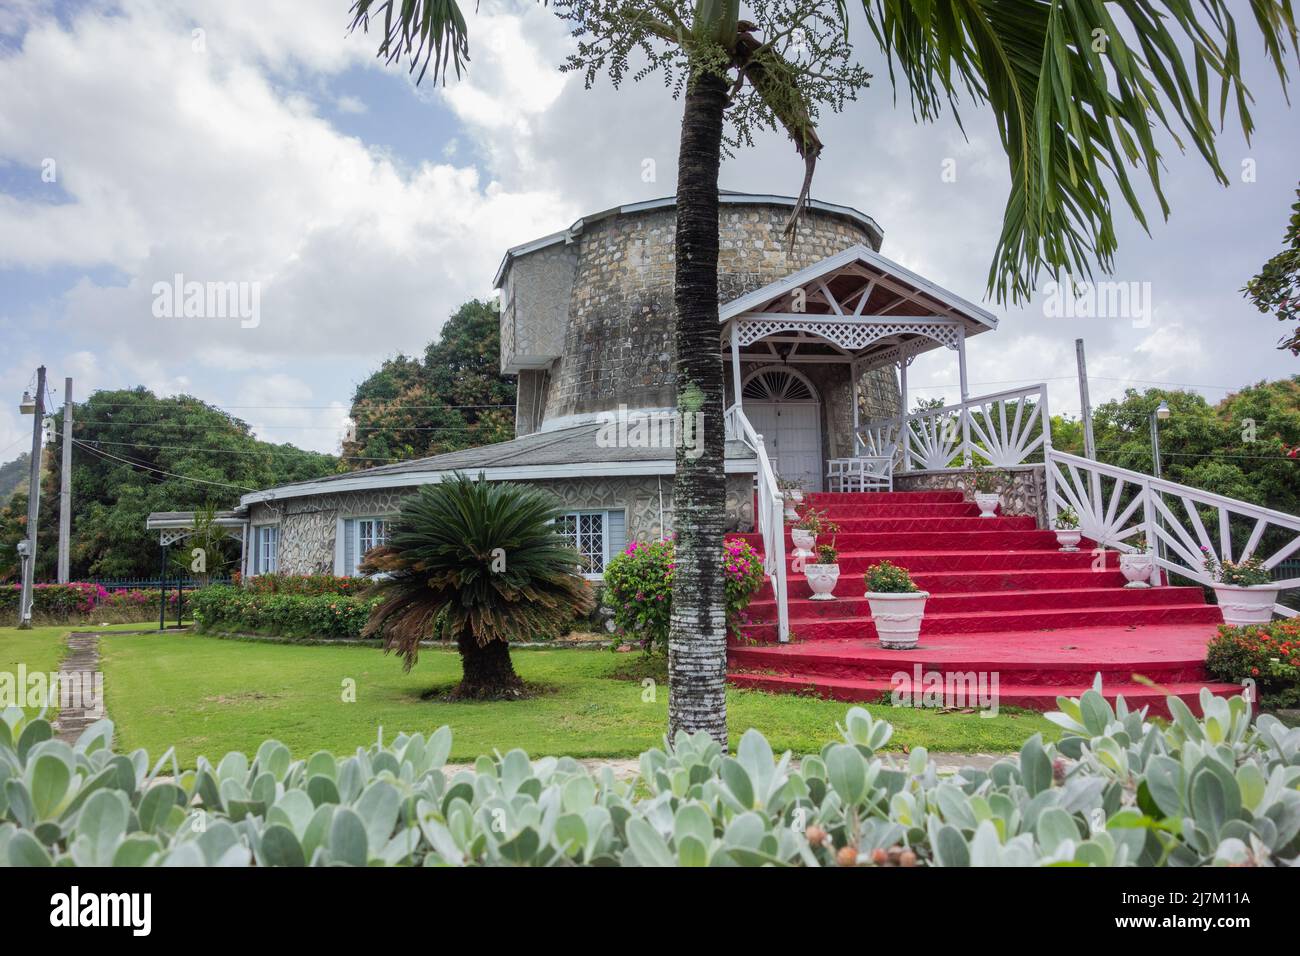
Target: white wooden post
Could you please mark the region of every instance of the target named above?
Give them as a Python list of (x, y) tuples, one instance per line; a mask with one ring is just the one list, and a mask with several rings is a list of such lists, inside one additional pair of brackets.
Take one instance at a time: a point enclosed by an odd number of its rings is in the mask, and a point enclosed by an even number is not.
[(851, 450), (852, 454), (857, 455), (860, 441), (860, 374), (857, 360), (851, 360), (850, 365), (853, 436)]
[(730, 335), (731, 341), (733, 384), (734, 405), (739, 408), (742, 402), (741, 368), (738, 324), (733, 320), (731, 324)]
[(907, 378), (908, 358), (904, 357), (899, 361), (900, 401), (900, 412), (898, 420), (898, 433), (895, 440), (902, 444), (902, 460), (903, 470), (910, 470), (911, 466), (910, 457), (907, 447), (909, 431), (906, 424), (906, 420), (908, 413), (908, 391)]
[(964, 465), (969, 468), (972, 463), (972, 458), (970, 446), (969, 411), (966, 407), (969, 396), (967, 374), (965, 341), (965, 325), (958, 323), (958, 348), (961, 407), (961, 421), (963, 457)]

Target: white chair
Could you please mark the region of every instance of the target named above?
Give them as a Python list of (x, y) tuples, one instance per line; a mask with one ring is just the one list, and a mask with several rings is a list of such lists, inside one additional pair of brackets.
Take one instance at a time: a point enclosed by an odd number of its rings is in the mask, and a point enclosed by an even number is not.
[(832, 459), (828, 461), (827, 481), (829, 490), (850, 492), (863, 491), (893, 491), (892, 476), (898, 445), (892, 443), (880, 449), (880, 455), (860, 455), (849, 458)]

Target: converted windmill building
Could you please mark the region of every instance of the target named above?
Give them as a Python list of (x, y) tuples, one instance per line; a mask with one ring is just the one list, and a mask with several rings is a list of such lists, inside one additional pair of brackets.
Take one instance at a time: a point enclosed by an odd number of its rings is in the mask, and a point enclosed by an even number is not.
[[(515, 440), (245, 494), (236, 515), (248, 523), (244, 571), (352, 574), (366, 550), (381, 541), (403, 495), (454, 471), (538, 485), (555, 492), (567, 506), (566, 525), (594, 577), (629, 539), (654, 540), (671, 530), (675, 449), (671, 440), (641, 441), (641, 423), (671, 416), (676, 404), (673, 334), (674, 199), (624, 205), (585, 217), (563, 230), (508, 250), (495, 277), (501, 297), (501, 369), (519, 376)], [(964, 339), (995, 326), (994, 317), (878, 255), (883, 231), (868, 215), (848, 207), (813, 201), (791, 248), (781, 231), (794, 201), (787, 197), (722, 193), (719, 282), (723, 311), (718, 329), (731, 399), (742, 404), (780, 473), (814, 491), (823, 487), (828, 462), (853, 456), (860, 446), (854, 427), (871, 419), (896, 417), (904, 407), (898, 372), (918, 352), (944, 346), (964, 353)], [(754, 528), (755, 451), (738, 439), (726, 445), (728, 527), (744, 532)]]

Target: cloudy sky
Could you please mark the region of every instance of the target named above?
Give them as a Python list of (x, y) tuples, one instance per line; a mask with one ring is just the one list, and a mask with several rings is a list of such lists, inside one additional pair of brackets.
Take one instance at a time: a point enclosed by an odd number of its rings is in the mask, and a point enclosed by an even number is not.
[[(352, 390), (386, 355), (420, 351), (460, 301), (491, 294), (491, 279), (505, 248), (567, 226), (585, 212), (673, 193), (680, 108), (655, 80), (618, 91), (557, 72), (570, 41), (554, 14), (526, 0), (485, 0), (469, 20), (473, 62), (464, 81), (415, 88), (403, 69), (374, 59), (374, 38), (346, 35), (348, 0), (125, 0), (115, 3), (0, 0), (0, 398), (0, 462), (18, 455), (30, 432), (16, 405), (37, 364), (47, 364), (54, 393), (70, 374), (81, 398), (94, 389), (144, 385), (162, 394), (192, 393), (251, 422), (261, 437), (336, 452)], [(1025, 308), (991, 307), (1003, 325), (970, 345), (971, 380), (977, 393), (1048, 380), (1054, 411), (1078, 412), (1073, 340), (1086, 338), (1094, 402), (1153, 383), (1194, 386), (1215, 401), (1234, 386), (1297, 372), (1297, 361), (1273, 348), (1283, 327), (1249, 307), (1236, 290), (1278, 249), (1299, 173), (1300, 117), (1288, 108), (1269, 65), (1252, 42), (1245, 50), (1259, 130), (1249, 146), (1231, 129), (1220, 142), (1232, 186), (1219, 187), (1202, 161), (1168, 146), (1165, 180), (1173, 214), (1148, 236), (1119, 208), (1116, 279), (1150, 292), (1150, 315), (1078, 319), (1047, 316), (1042, 296)], [(905, 100), (896, 105), (873, 47), (863, 42), (864, 61), (879, 78), (844, 114), (826, 118), (814, 197), (863, 209), (885, 229), (884, 253), (967, 298), (981, 302), (1007, 187), (1006, 165), (986, 116), (966, 115), (968, 139), (949, 121), (917, 127)], [(156, 316), (154, 284), (179, 274), (189, 281), (257, 284), (258, 320)], [(789, 195), (803, 171), (787, 140), (772, 134), (722, 168), (724, 188)], [(956, 363), (934, 352), (917, 361), (910, 377), (919, 394), (956, 398)], [(643, 181), (646, 159), (654, 160), (656, 182)]]

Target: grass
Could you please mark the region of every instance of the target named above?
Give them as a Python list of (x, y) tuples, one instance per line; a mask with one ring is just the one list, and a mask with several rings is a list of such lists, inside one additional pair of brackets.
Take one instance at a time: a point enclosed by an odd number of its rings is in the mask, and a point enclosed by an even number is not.
[[(186, 634), (110, 635), (100, 642), (107, 708), (117, 727), (119, 749), (145, 748), (156, 757), (173, 744), (184, 767), (202, 753), (215, 760), (231, 749), (252, 753), (265, 738), (281, 739), (299, 757), (322, 749), (341, 754), (400, 731), (428, 733), (444, 723), (453, 727), (453, 760), (466, 761), (482, 753), (520, 747), (532, 755), (565, 754), (577, 757), (628, 757), (660, 743), (666, 726), (667, 686), (656, 682), (651, 696), (630, 665), (634, 657), (593, 650), (515, 650), (516, 668), (524, 679), (547, 689), (541, 696), (517, 703), (449, 703), (421, 699), (432, 690), (449, 690), (459, 678), (459, 657), (452, 651), (424, 650), (414, 671), (404, 674), (399, 660), (372, 648), (352, 646), (301, 646), (228, 640)], [(988, 720), (975, 714), (925, 712), (873, 705), (870, 709), (895, 723), (892, 749), (922, 745), (933, 751), (1011, 751), (1036, 732), (1052, 735), (1055, 728), (1038, 714), (1004, 712)], [(764, 732), (778, 751), (813, 752), (832, 739), (848, 705), (818, 699), (733, 690), (727, 696), (732, 745), (751, 725)], [(356, 701), (344, 701), (351, 688)], [(625, 680), (610, 676), (622, 669)]]

